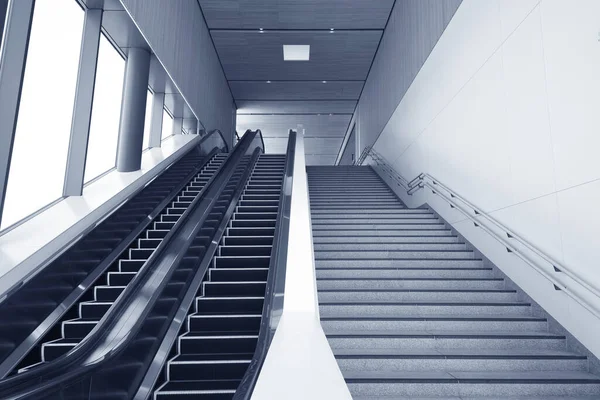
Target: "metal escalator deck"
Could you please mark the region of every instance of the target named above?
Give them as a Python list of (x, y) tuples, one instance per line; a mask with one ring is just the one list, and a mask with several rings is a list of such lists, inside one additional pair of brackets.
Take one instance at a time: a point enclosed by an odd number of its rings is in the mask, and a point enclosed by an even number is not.
[(285, 155), (260, 155), (217, 252), (207, 273), (192, 311), (187, 317), (187, 326), (176, 342), (172, 351), (174, 355), (164, 368), (164, 381), (154, 393), (155, 399), (231, 399), (252, 359), (258, 337), (274, 233), (285, 164)]
[(407, 209), (370, 167), (308, 167), (308, 171), (316, 270), (321, 323), (354, 399), (478, 398), (567, 399), (600, 399), (600, 377), (590, 374), (587, 357), (567, 350), (565, 335), (550, 332), (547, 319), (536, 314), (531, 304), (509, 285), (495, 267), (483, 263), (453, 231), (429, 209)]
[(12, 364), (8, 358), (34, 331), (47, 318), (56, 310), (57, 306), (69, 296), (85, 279), (93, 271), (122, 244), (135, 229), (184, 179), (196, 170), (206, 159), (193, 149), (151, 182), (136, 195), (100, 223), (86, 235), (62, 254), (48, 264), (44, 269), (6, 298), (0, 305), (0, 366), (4, 363)]
[(67, 352), (77, 345), (83, 338), (87, 336), (105, 314), (159, 245), (164, 237), (177, 222), (182, 214), (202, 190), (207, 183), (218, 170), (227, 158), (227, 154), (216, 154), (186, 185), (172, 201), (157, 216), (147, 228), (94, 283), (71, 310), (65, 314), (57, 328), (43, 339), (39, 353), (34, 350), (19, 364), (27, 368), (54, 360)]

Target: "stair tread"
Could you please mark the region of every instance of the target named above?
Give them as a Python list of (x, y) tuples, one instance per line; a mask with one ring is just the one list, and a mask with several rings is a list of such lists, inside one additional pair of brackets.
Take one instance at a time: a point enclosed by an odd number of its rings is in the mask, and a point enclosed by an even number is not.
[(520, 307), (531, 306), (531, 303), (521, 302), (516, 301), (512, 302), (508, 301), (496, 301), (492, 300), (486, 301), (473, 301), (469, 302), (453, 300), (443, 301), (408, 301), (386, 300), (326, 300), (319, 303), (322, 305), (386, 305), (409, 306), (417, 306), (421, 305), (426, 306), (432, 305), (439, 306), (469, 306), (486, 305), (509, 306), (518, 306)]
[(511, 383), (524, 382), (552, 382), (556, 381), (571, 382), (575, 381), (579, 382), (596, 383), (600, 384), (600, 377), (586, 372), (574, 371), (474, 371), (463, 372), (459, 371), (391, 371), (384, 370), (380, 371), (344, 371), (343, 375), (348, 380), (362, 379), (371, 380), (420, 381), (433, 381), (460, 382), (464, 383), (471, 382), (480, 382), (484, 383), (499, 382)]
[(412, 358), (416, 357), (435, 358), (457, 357), (462, 358), (487, 358), (491, 357), (504, 358), (523, 358), (527, 357), (538, 358), (566, 358), (585, 359), (585, 357), (575, 353), (567, 351), (532, 349), (489, 349), (483, 348), (449, 349), (415, 348), (372, 348), (350, 349), (333, 349), (334, 355), (342, 357), (368, 357), (372, 356), (391, 357), (407, 357)]
[(377, 336), (402, 337), (445, 337), (452, 338), (456, 337), (493, 338), (533, 338), (542, 339), (547, 338), (560, 339), (564, 339), (565, 335), (556, 334), (548, 332), (528, 331), (482, 331), (470, 330), (466, 331), (454, 330), (409, 330), (405, 331), (389, 330), (345, 330), (342, 329), (329, 332), (325, 330), (326, 336), (354, 336), (373, 337)]
[(455, 315), (416, 315), (412, 316), (408, 315), (396, 316), (381, 316), (377, 315), (355, 316), (342, 315), (337, 316), (333, 315), (321, 316), (321, 320), (346, 320), (367, 321), (371, 320), (390, 321), (403, 321), (420, 320), (424, 321), (431, 320), (458, 320), (485, 321), (546, 321), (544, 317), (527, 316), (513, 315), (515, 316), (505, 315), (463, 315), (459, 314)]

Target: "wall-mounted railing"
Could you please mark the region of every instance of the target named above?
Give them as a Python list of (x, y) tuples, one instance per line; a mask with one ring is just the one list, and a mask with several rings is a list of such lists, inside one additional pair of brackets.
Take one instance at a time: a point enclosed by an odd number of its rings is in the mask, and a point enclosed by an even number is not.
[(358, 159), (357, 160), (353, 160), (353, 165), (362, 165), (362, 164), (368, 155), (369, 157), (369, 153), (372, 149), (372, 146), (366, 146), (361, 153)]
[(586, 282), (585, 278), (580, 275), (572, 269), (557, 261), (523, 238), (443, 183), (428, 173), (422, 173), (410, 181), (408, 181), (392, 168), (389, 162), (376, 151), (370, 148), (367, 155), (377, 166), (379, 170), (390, 177), (392, 181), (403, 188), (409, 196), (422, 189), (429, 189), (433, 195), (440, 197), (454, 209), (460, 212), (473, 222), (475, 227), (482, 229), (500, 243), (509, 252), (520, 258), (553, 284), (554, 288), (563, 292), (596, 316), (600, 318), (600, 290)]

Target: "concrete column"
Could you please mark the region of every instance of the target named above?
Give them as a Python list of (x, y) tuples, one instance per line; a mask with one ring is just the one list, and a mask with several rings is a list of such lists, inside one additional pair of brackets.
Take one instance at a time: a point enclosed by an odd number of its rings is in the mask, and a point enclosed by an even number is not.
[(182, 134), (183, 120), (183, 118), (173, 118), (173, 132), (171, 132), (175, 135), (179, 135)]
[(118, 143), (117, 154), (117, 170), (120, 172), (129, 172), (139, 170), (141, 165), (141, 158), (145, 117), (145, 113), (150, 63), (150, 54), (148, 50), (140, 48), (130, 48), (128, 52), (123, 90)]
[(92, 111), (99, 46), (103, 9), (87, 9), (85, 14), (76, 90), (66, 171), (63, 192), (64, 196), (81, 196), (83, 188), (86, 159)]
[(34, 0), (20, 0), (11, 2), (7, 12), (7, 16), (0, 58), (2, 62), (0, 70), (0, 220), (1, 220), (5, 197), (18, 114), (28, 46), (34, 7)]
[(161, 147), (161, 141), (163, 121), (163, 114), (165, 94), (163, 93), (156, 93), (156, 91), (153, 95), (151, 113), (150, 129), (149, 148)]

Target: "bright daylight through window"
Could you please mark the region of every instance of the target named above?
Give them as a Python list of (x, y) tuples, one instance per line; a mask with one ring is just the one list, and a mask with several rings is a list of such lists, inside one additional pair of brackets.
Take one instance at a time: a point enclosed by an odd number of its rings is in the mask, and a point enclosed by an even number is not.
[(15, 137), (13, 148), (3, 215), (0, 228), (6, 228), (56, 200), (62, 197), (68, 150), (84, 16), (84, 12), (74, 0), (37, 0), (35, 4)]
[(87, 155), (84, 181), (88, 182), (107, 171), (115, 167), (119, 128), (121, 100), (125, 65), (125, 61), (104, 35), (101, 35), (100, 42), (97, 71)]
[(153, 96), (152, 92), (148, 89), (147, 96), (146, 106), (145, 113), (145, 117), (144, 130), (143, 139), (142, 150), (149, 148), (150, 143), (150, 132), (151, 118), (152, 102)]
[(163, 110), (163, 122), (162, 127), (161, 140), (165, 139), (173, 134), (173, 119), (169, 113), (164, 109)]

